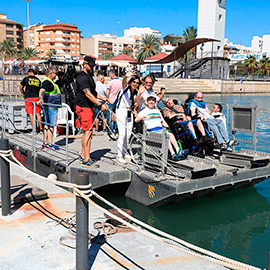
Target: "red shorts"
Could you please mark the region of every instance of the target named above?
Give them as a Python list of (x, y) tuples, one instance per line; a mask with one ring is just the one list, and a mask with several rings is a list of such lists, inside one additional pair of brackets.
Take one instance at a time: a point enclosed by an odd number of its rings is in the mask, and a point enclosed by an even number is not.
[[(33, 97), (35, 98), (27, 98), (24, 100), (33, 101), (34, 102), (26, 102), (25, 103), (25, 107), (27, 114), (33, 114), (34, 112), (34, 103), (32, 103), (35, 102), (39, 101), (39, 98), (37, 97)], [(37, 104), (36, 105), (36, 113), (40, 113), (41, 111), (41, 106)]]
[(93, 124), (94, 112), (94, 108), (85, 107), (81, 107), (77, 105), (76, 106), (76, 113), (80, 120), (83, 132), (84, 131), (93, 130)]

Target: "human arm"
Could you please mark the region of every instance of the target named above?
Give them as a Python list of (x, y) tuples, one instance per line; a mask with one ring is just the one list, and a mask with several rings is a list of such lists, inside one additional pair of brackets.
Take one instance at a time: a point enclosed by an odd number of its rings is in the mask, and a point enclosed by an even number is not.
[(161, 99), (162, 101), (162, 99), (166, 93), (166, 88), (161, 87), (160, 90), (155, 94), (160, 97), (159, 98), (158, 103)]
[(135, 103), (139, 104), (140, 101), (142, 97), (142, 95), (146, 90), (142, 84), (139, 89), (139, 91), (135, 99)]
[(105, 98), (103, 97), (99, 94), (97, 94), (97, 99), (99, 99), (103, 101), (104, 102), (108, 102), (108, 98)]
[(20, 91), (22, 94), (23, 96), (25, 94), (24, 89), (24, 87), (21, 83), (20, 85)]
[(43, 88), (41, 88), (39, 92), (39, 102), (38, 100), (37, 104), (43, 103), (44, 101), (44, 95), (45, 89)]
[[(100, 110), (105, 111), (103, 110), (108, 110), (108, 108), (106, 104), (100, 104), (102, 103), (98, 101), (96, 97), (92, 94), (89, 88), (85, 88), (82, 90), (87, 98), (93, 103), (97, 105), (100, 109)], [(99, 98), (98, 96), (100, 95), (96, 96)]]

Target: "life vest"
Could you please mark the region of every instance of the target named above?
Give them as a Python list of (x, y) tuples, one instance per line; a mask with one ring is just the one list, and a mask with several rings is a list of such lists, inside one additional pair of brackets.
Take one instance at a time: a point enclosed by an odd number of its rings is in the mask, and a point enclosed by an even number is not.
[(54, 88), (55, 89), (51, 92), (45, 91), (44, 94), (44, 99), (45, 103), (60, 104), (61, 104), (61, 92), (57, 84), (52, 81), (52, 80), (47, 77), (45, 77), (42, 81), (42, 83), (47, 80), (51, 82), (53, 84)]

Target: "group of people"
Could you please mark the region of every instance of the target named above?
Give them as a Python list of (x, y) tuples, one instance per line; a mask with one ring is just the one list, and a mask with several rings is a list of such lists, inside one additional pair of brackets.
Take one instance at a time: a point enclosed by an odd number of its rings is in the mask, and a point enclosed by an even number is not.
[[(197, 92), (195, 96), (191, 101), (189, 105), (189, 116), (186, 115), (183, 107), (174, 103), (172, 98), (168, 97), (163, 99), (165, 106), (162, 113), (158, 108), (157, 104), (164, 96), (166, 91), (163, 87), (159, 93), (155, 93), (153, 89), (154, 79), (152, 76), (148, 75), (142, 79), (135, 73), (131, 71), (126, 74), (122, 81), (117, 76), (114, 70), (108, 71), (111, 80), (105, 87), (103, 75), (98, 75), (96, 84), (93, 78), (94, 74), (95, 59), (89, 56), (85, 56), (83, 64), (83, 69), (78, 75), (76, 81), (76, 113), (81, 125), (82, 132), (81, 145), (81, 154), (78, 159), (83, 167), (93, 168), (97, 168), (98, 164), (90, 158), (90, 152), (91, 142), (93, 135), (93, 126), (98, 130), (99, 122), (98, 113), (103, 110), (105, 117), (103, 124), (104, 131), (108, 128), (107, 122), (112, 116), (112, 111), (114, 107), (119, 136), (117, 143), (117, 161), (122, 164), (128, 162), (131, 158), (128, 147), (128, 143), (131, 136), (132, 129), (134, 122), (144, 121), (146, 128), (149, 132), (161, 133), (163, 128), (168, 126), (164, 119), (171, 119), (177, 116), (177, 121), (180, 122), (192, 132), (194, 139), (198, 145), (211, 142), (217, 141), (221, 148), (225, 149), (236, 142), (229, 140), (224, 119), (220, 119), (222, 106), (215, 103), (212, 114), (203, 100), (203, 92)], [(37, 119), (39, 124), (39, 129), (43, 130), (40, 113), (43, 108), (44, 119), (44, 140), (43, 147), (55, 150), (59, 148), (52, 143), (53, 129), (56, 122), (57, 112), (57, 105), (61, 104), (61, 93), (58, 86), (54, 81), (56, 74), (56, 69), (50, 68), (46, 72), (46, 77), (41, 81), (36, 77), (33, 70), (29, 70), (28, 76), (21, 83), (20, 91), (25, 95), (26, 109), (32, 124), (34, 106), (36, 106)], [(169, 137), (169, 150), (172, 160), (176, 161), (188, 154), (189, 151), (181, 149), (174, 135), (170, 131), (166, 131)], [(207, 136), (205, 128), (202, 121), (205, 121), (214, 134), (216, 139)], [(198, 129), (200, 139), (197, 138), (195, 127)]]

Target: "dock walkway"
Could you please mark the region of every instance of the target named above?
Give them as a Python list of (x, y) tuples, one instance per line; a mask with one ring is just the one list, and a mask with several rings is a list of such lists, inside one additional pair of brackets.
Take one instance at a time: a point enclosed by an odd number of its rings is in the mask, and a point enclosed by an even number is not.
[[(63, 218), (70, 215), (75, 209), (75, 198), (73, 194), (42, 179), (24, 171), (13, 164), (11, 167), (11, 174), (23, 178), (47, 192), (49, 198), (41, 201), (34, 202), (13, 206), (12, 211), (12, 215), (6, 217), (0, 216), (0, 242), (2, 243), (0, 249), (0, 269), (26, 270), (31, 269), (39, 270), (63, 269), (68, 270), (75, 269), (75, 249), (64, 247), (59, 244), (60, 237), (69, 235), (66, 227), (52, 223), (54, 215)], [(115, 270), (119, 269), (178, 270), (194, 270), (199, 269), (212, 270), (220, 270), (226, 268), (183, 253), (173, 248), (149, 238), (137, 232), (129, 230), (122, 229), (102, 244), (94, 242), (89, 246), (89, 269), (96, 270), (100, 269), (105, 270), (110, 269)], [(90, 225), (89, 232), (96, 236), (97, 232), (93, 227), (93, 223), (99, 221), (104, 222), (105, 218), (103, 213), (90, 205)], [(74, 246), (75, 241), (70, 241), (65, 243)]]

